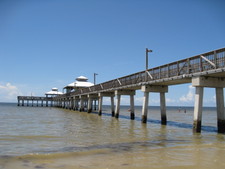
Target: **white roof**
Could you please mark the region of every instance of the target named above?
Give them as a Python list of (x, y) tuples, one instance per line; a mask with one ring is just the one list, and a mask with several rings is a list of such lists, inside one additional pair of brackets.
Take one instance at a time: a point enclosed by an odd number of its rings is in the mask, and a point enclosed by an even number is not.
[(90, 87), (94, 85), (93, 83), (89, 82), (86, 81), (89, 79), (83, 76), (78, 76), (80, 77), (76, 78), (76, 81), (72, 83), (69, 84), (65, 87), (63, 88), (69, 88), (67, 87), (75, 88), (86, 87)]
[(52, 91), (58, 91), (58, 88), (54, 87), (53, 89), (52, 87)]
[(69, 84), (65, 87), (71, 87), (75, 88), (84, 87), (90, 87), (94, 85), (93, 83), (89, 82), (82, 82), (76, 81), (74, 82)]
[(87, 81), (88, 79), (89, 78), (82, 76), (80, 76), (75, 79), (78, 81)]
[(64, 93), (60, 92), (59, 92), (57, 88), (52, 88), (52, 90), (48, 92), (45, 93), (45, 95), (60, 95)]

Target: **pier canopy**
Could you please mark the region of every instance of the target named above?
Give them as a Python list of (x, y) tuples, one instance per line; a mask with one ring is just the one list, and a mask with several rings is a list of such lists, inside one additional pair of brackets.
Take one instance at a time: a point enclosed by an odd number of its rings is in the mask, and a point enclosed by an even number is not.
[(66, 93), (73, 91), (71, 90), (76, 90), (84, 88), (93, 86), (94, 84), (90, 82), (88, 82), (88, 78), (83, 76), (80, 76), (75, 79), (76, 81), (71, 83), (64, 87), (65, 90), (66, 88)]
[(52, 90), (48, 92), (45, 93), (46, 97), (50, 97), (48, 96), (53, 97), (63, 94), (63, 93), (58, 91), (58, 88), (52, 88)]

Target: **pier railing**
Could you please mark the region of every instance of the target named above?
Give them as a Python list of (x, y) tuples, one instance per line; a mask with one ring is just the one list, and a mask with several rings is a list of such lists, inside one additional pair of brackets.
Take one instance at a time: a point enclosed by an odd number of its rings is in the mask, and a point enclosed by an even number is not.
[(27, 101), (31, 100), (35, 100), (34, 101), (36, 100), (43, 101), (41, 100), (46, 101), (51, 101), (54, 99), (51, 97), (46, 97), (32, 96), (18, 96), (18, 100), (29, 100)]
[(186, 75), (211, 70), (225, 67), (225, 48), (222, 48), (217, 50), (208, 52), (200, 55), (195, 56), (185, 59), (174, 62), (157, 67), (146, 70), (148, 71), (143, 71), (139, 72), (126, 76), (115, 79), (99, 84), (95, 85), (91, 87), (71, 92), (57, 97), (65, 97), (83, 94), (91, 93), (108, 90), (130, 85), (139, 84), (143, 82), (148, 82), (161, 79), (179, 76), (182, 75)]

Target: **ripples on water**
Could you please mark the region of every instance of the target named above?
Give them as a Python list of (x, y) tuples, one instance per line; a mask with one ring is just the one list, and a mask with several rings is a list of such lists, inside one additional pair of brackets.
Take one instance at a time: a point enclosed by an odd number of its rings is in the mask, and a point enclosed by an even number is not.
[(224, 142), (225, 136), (222, 134), (217, 134), (216, 121), (216, 113), (215, 108), (205, 108), (203, 112), (203, 125), (201, 134), (192, 134), (193, 112), (193, 108), (186, 108), (187, 112), (181, 111), (176, 107), (167, 107), (167, 116), (168, 122), (166, 126), (161, 125), (160, 118), (160, 111), (158, 107), (150, 107), (149, 111), (147, 124), (141, 124), (141, 107), (136, 107), (136, 117), (134, 121), (130, 120), (128, 109), (130, 108), (122, 105), (119, 119), (111, 118), (110, 107), (105, 106), (101, 117), (94, 113), (78, 112), (55, 108), (37, 107), (18, 107), (14, 104), (0, 104), (0, 168), (8, 169), (16, 166), (18, 168), (83, 168), (87, 167), (96, 168), (138, 168), (160, 168), (179, 167), (197, 168), (225, 168), (225, 147)]

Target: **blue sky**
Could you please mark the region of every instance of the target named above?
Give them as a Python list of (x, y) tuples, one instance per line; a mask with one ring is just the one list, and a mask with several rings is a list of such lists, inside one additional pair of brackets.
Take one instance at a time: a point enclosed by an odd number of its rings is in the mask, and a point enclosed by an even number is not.
[[(224, 10), (225, 4), (225, 0), (106, 0), (0, 0), (0, 102), (15, 102), (18, 95), (43, 95), (53, 87), (57, 87), (61, 90), (65, 85), (74, 81), (76, 77), (82, 75), (88, 77), (89, 81), (93, 82), (93, 74), (98, 72), (97, 83), (104, 82), (116, 78), (140, 71), (145, 70), (145, 48), (147, 47), (153, 50), (149, 55), (149, 68), (157, 66), (213, 50), (224, 47), (225, 43), (225, 14)], [(193, 106), (194, 89), (188, 84), (184, 85), (174, 86), (169, 87), (169, 93), (167, 93), (167, 105), (176, 105)], [(215, 94), (214, 89), (205, 89), (204, 106), (215, 106)], [(150, 94), (150, 105), (159, 105), (159, 98), (158, 94)], [(141, 106), (143, 93), (137, 91), (135, 103)], [(128, 98), (123, 96), (122, 103), (128, 104)]]

